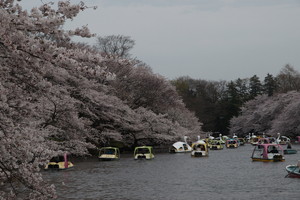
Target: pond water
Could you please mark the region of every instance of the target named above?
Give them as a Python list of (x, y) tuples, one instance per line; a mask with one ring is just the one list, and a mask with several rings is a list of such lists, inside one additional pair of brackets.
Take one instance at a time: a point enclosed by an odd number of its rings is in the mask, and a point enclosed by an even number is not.
[(165, 153), (155, 154), (155, 159), (147, 161), (145, 160), (134, 160), (132, 154), (121, 155), (121, 160), (108, 162), (99, 161), (95, 158), (73, 161), (75, 168), (63, 171), (43, 172), (44, 177), (56, 186), (57, 192), (59, 199), (92, 199), (115, 200), (138, 200), (142, 199), (146, 200), (169, 199), (175, 200), (180, 199), (238, 199), (270, 199), (274, 200), (291, 199), (300, 199), (300, 179), (294, 178), (284, 178), (288, 174), (285, 170), (285, 166), (291, 164), (296, 164), (300, 157), (300, 145), (295, 145), (292, 147), (298, 150), (297, 154), (289, 155), (285, 155), (286, 162), (252, 162), (250, 158), (254, 147), (247, 144), (236, 149), (212, 150), (209, 153), (209, 157), (196, 158), (192, 158), (189, 153), (173, 154)]

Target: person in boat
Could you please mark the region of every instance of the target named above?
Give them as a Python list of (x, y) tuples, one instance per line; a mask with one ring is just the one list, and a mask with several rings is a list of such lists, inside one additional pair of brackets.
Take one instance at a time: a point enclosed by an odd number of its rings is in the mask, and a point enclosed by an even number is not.
[(150, 153), (148, 149), (139, 149), (139, 153), (144, 154)]
[(64, 156), (58, 156), (51, 158), (50, 162), (55, 162), (56, 163), (60, 162), (64, 162)]
[(103, 152), (106, 154), (113, 155), (114, 154), (114, 150), (112, 149), (107, 149)]
[(205, 151), (205, 149), (204, 145), (201, 145), (201, 151)]
[(195, 145), (194, 148), (194, 150), (199, 151), (201, 150), (200, 145)]
[(268, 144), (268, 141), (267, 140), (263, 140), (264, 145), (265, 144)]
[(267, 153), (278, 153), (278, 151), (275, 146), (272, 146), (272, 149)]

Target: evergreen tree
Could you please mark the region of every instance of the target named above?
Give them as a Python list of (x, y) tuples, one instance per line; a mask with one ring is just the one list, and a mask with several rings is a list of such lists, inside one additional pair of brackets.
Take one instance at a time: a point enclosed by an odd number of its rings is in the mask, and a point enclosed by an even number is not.
[(238, 93), (238, 89), (237, 91), (236, 84), (232, 81), (230, 81), (227, 85), (227, 96), (226, 103), (227, 101), (228, 114), (230, 117), (235, 116), (237, 116), (240, 109), (241, 104), (242, 106), (242, 101), (239, 94)]
[(241, 79), (239, 78), (235, 81), (236, 87), (237, 92), (240, 97), (240, 99), (244, 102), (248, 100), (249, 98), (249, 79)]
[(264, 93), (268, 95), (269, 96), (273, 96), (274, 93), (278, 87), (276, 80), (272, 75), (268, 73), (264, 80), (263, 89)]
[(262, 85), (260, 79), (259, 81), (259, 77), (258, 77), (255, 75), (251, 77), (250, 80), (249, 85), (250, 89), (249, 87), (250, 90), (249, 99), (253, 99), (257, 96), (261, 94), (262, 94)]

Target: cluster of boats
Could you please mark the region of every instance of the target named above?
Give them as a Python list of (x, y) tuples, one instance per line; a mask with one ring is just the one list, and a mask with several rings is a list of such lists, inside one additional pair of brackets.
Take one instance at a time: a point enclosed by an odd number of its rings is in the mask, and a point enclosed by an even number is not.
[[(116, 160), (120, 159), (120, 152), (119, 148), (113, 147), (102, 147), (99, 152), (98, 159), (101, 161), (109, 161)], [(139, 146), (134, 149), (134, 158), (135, 160), (140, 159), (145, 159), (147, 160), (154, 159), (153, 147), (149, 146)]]
[[(243, 145), (248, 141), (251, 145), (255, 146), (251, 156), (252, 161), (273, 162), (281, 162), (285, 161), (284, 154), (296, 154), (298, 150), (292, 149), (291, 142), (289, 138), (285, 136), (281, 136), (279, 135), (277, 139), (263, 136), (264, 137), (260, 137), (253, 135), (248, 138), (239, 138), (235, 135), (231, 138), (225, 137), (220, 135), (217, 139), (210, 136), (205, 139), (201, 140), (199, 136), (197, 141), (193, 143), (191, 147), (187, 142), (185, 137), (183, 142), (178, 142), (174, 143), (170, 149), (170, 153), (178, 153), (191, 152), (191, 157), (205, 157), (209, 155), (208, 149), (213, 150), (222, 150), (226, 145), (226, 148), (237, 148), (242, 145)], [(298, 161), (297, 165), (291, 165), (285, 166), (288, 173), (287, 176), (300, 178), (300, 161)], [(300, 144), (300, 136), (298, 136), (299, 142)], [(282, 147), (286, 145), (285, 149)]]
[(291, 142), (289, 138), (285, 136), (281, 136), (278, 132), (278, 136), (277, 138), (271, 137), (266, 137), (263, 135), (262, 137), (256, 136), (253, 134), (249, 137), (248, 138), (251, 144), (256, 147), (254, 149), (251, 157), (253, 161), (279, 162), (284, 161), (285, 161), (284, 155), (287, 154), (293, 154), (297, 153), (297, 150), (293, 149), (292, 148)]
[[(66, 169), (74, 167), (74, 165), (68, 160), (68, 156), (66, 152), (64, 155), (53, 157), (50, 161), (45, 167), (46, 170), (51, 169), (57, 169), (59, 170)], [(120, 152), (119, 148), (115, 147), (102, 147), (99, 151), (98, 159), (101, 161), (108, 161), (119, 160), (120, 158)], [(142, 159), (151, 160), (149, 159), (154, 159), (153, 147), (149, 146), (139, 146), (134, 149), (134, 158), (135, 160)]]
[(215, 138), (211, 136), (201, 140), (199, 136), (197, 141), (192, 143), (190, 147), (186, 140), (186, 136), (184, 139), (184, 142), (177, 142), (172, 145), (169, 151), (171, 153), (178, 153), (191, 152), (191, 156), (196, 157), (203, 157), (208, 156), (208, 150), (220, 150), (224, 149), (224, 145), (227, 148), (237, 148), (242, 145), (244, 145), (246, 141), (245, 140), (244, 138), (236, 138), (238, 137), (228, 138), (230, 137), (220, 135), (219, 137)]
[[(209, 150), (220, 150), (224, 149), (224, 145), (227, 148), (237, 148), (243, 145), (247, 142), (255, 146), (251, 156), (252, 161), (275, 162), (281, 162), (285, 161), (284, 154), (294, 154), (298, 151), (292, 148), (291, 143), (289, 138), (280, 135), (277, 139), (265, 137), (260, 137), (253, 135), (247, 138), (238, 138), (235, 134), (231, 139), (226, 136), (219, 135), (219, 137), (215, 138), (210, 136), (204, 139), (200, 139), (200, 136), (198, 136), (198, 140), (189, 145), (187, 141), (187, 137), (184, 137), (184, 142), (180, 141), (173, 144), (169, 149), (169, 153), (190, 153), (192, 157), (209, 157)], [(98, 159), (101, 161), (111, 161), (120, 159), (120, 152), (119, 148), (115, 147), (102, 147), (99, 151)], [(74, 166), (68, 159), (67, 154), (53, 158), (50, 161), (46, 166), (45, 169), (66, 169), (71, 168)], [(142, 159), (149, 160), (154, 159), (153, 146), (139, 146), (134, 149), (134, 160)], [(291, 165), (285, 166), (288, 173), (287, 176), (300, 178), (300, 161), (295, 165)], [(283, 146), (287, 146), (284, 150)]]

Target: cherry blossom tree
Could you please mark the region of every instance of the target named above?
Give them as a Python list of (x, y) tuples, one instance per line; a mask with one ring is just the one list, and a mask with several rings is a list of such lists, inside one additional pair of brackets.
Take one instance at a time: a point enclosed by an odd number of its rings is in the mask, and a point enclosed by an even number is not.
[(241, 113), (238, 117), (234, 117), (231, 121), (231, 127), (230, 132), (245, 135), (251, 132), (258, 133), (260, 134), (265, 133), (271, 135), (276, 136), (278, 132), (284, 135), (288, 136), (293, 137), (300, 134), (299, 117), (300, 93), (295, 91), (289, 91), (291, 92), (278, 94), (269, 97), (266, 95), (261, 95), (257, 97), (253, 100), (247, 102), (242, 109)]
[[(60, 1), (56, 10), (51, 8), (51, 4), (45, 4), (28, 12), (12, 0), (8, 1), (0, 1), (0, 64), (1, 68), (0, 75), (0, 82), (1, 97), (0, 106), (0, 182), (1, 188), (7, 188), (0, 194), (2, 198), (45, 199), (55, 197), (54, 187), (46, 184), (39, 173), (40, 169), (49, 159), (63, 151), (68, 151), (72, 153), (86, 154), (86, 147), (91, 146), (83, 140), (86, 135), (79, 130), (85, 130), (85, 121), (78, 118), (76, 108), (80, 103), (75, 99), (71, 97), (73, 87), (69, 84), (65, 87), (65, 82), (72, 82), (75, 76), (78, 84), (82, 73), (98, 74), (105, 80), (105, 71), (96, 65), (102, 57), (94, 53), (79, 49), (70, 41), (70, 37), (74, 35), (85, 37), (92, 36), (86, 26), (72, 31), (65, 31), (60, 29), (67, 19), (72, 19), (82, 10), (87, 8), (85, 4), (71, 5), (69, 1)], [(61, 120), (68, 119), (69, 126)], [(64, 140), (57, 140), (63, 136)], [(71, 126), (72, 130), (65, 129)]]
[[(50, 158), (65, 152), (80, 156), (88, 154), (88, 150), (113, 141), (118, 141), (129, 146), (136, 144), (166, 144), (185, 134), (195, 134), (201, 130), (201, 125), (192, 113), (188, 112), (174, 89), (163, 77), (153, 74), (150, 69), (142, 65), (137, 67), (134, 60), (126, 59), (107, 58), (93, 48), (83, 44), (72, 42), (72, 36), (89, 37), (93, 36), (85, 26), (74, 30), (66, 30), (62, 29), (65, 22), (76, 17), (79, 12), (88, 8), (84, 3), (72, 4), (68, 1), (59, 1), (56, 7), (52, 2), (44, 4), (38, 8), (34, 8), (29, 12), (25, 10), (13, 0), (0, 1), (0, 140), (0, 183), (1, 187), (0, 196), (5, 199), (48, 199), (55, 198), (55, 187), (45, 182), (40, 173), (40, 169), (48, 162)], [(176, 108), (177, 112), (171, 112), (172, 107)], [(120, 92), (128, 87), (125, 94)]]
[(183, 105), (182, 99), (179, 96), (174, 86), (162, 76), (153, 73), (150, 67), (140, 61), (136, 60), (129, 59), (122, 62), (115, 60), (105, 63), (109, 70), (116, 75), (115, 79), (111, 83), (115, 90), (115, 95), (127, 102), (127, 103), (131, 108), (136, 109), (140, 107), (145, 107), (157, 113), (166, 113), (169, 108)]
[(113, 94), (117, 96), (125, 102), (131, 108), (135, 110), (142, 107), (152, 111), (157, 114), (167, 114), (166, 117), (173, 122), (175, 121), (188, 130), (189, 134), (194, 134), (198, 135), (202, 132), (201, 128), (202, 124), (198, 122), (198, 120), (194, 114), (186, 108), (181, 98), (178, 94), (175, 87), (171, 83), (161, 76), (156, 74), (153, 74), (150, 68), (145, 64), (140, 61), (130, 59), (122, 62), (119, 60), (112, 60), (103, 62), (108, 68), (110, 71), (116, 75), (114, 80), (109, 82), (111, 86), (113, 86), (114, 90)]
[(285, 94), (280, 95), (282, 100), (281, 104), (285, 105), (284, 106), (280, 113), (280, 114), (276, 119), (272, 121), (272, 129), (269, 131), (272, 133), (281, 133), (282, 135), (286, 135), (291, 137), (294, 138), (300, 134), (300, 125), (299, 127), (300, 119), (300, 93), (295, 91), (292, 91)]

